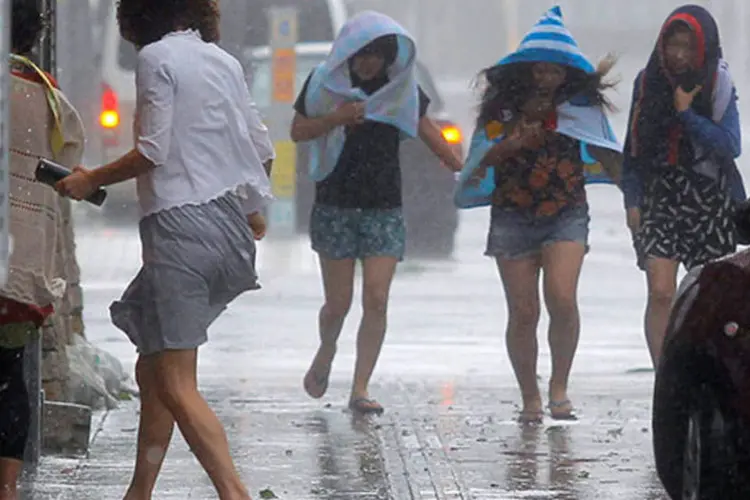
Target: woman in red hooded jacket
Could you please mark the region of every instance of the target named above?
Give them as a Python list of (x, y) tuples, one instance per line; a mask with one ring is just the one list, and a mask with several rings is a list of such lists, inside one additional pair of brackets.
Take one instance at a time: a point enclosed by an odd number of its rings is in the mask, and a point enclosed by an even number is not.
[(717, 25), (711, 14), (702, 7), (688, 5), (675, 9), (662, 28), (656, 48), (645, 68), (636, 79), (623, 167), (622, 187), (624, 192), (628, 226), (632, 232), (639, 267), (645, 271), (648, 285), (648, 300), (644, 322), (648, 344), (654, 365), (658, 364), (670, 309), (676, 289), (679, 264), (689, 269), (733, 252), (736, 246), (735, 226), (732, 218), (735, 203), (745, 198), (742, 180), (734, 162), (741, 149), (740, 121), (732, 79), (722, 53)]

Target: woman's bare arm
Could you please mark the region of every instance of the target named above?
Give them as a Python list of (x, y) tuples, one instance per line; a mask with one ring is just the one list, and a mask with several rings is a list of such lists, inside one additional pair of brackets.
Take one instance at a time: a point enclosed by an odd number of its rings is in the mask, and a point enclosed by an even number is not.
[(437, 124), (430, 118), (423, 116), (419, 122), (419, 135), (422, 140), (437, 157), (450, 169), (456, 172), (460, 171), (463, 167), (463, 162), (445, 140), (441, 130)]
[(621, 185), (622, 174), (623, 154), (607, 149), (589, 145), (587, 148), (591, 156), (600, 163), (602, 167), (607, 174), (617, 185)]
[(107, 186), (126, 181), (130, 179), (138, 177), (154, 168), (156, 168), (152, 162), (136, 149), (133, 149), (122, 157), (108, 164), (88, 172), (91, 181), (96, 187)]

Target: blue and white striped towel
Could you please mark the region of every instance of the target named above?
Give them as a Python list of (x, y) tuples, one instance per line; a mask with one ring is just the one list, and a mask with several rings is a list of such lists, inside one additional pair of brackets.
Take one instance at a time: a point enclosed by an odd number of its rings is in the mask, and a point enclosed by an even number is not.
[[(498, 65), (525, 63), (550, 62), (581, 70), (587, 73), (594, 73), (595, 67), (582, 53), (572, 35), (564, 25), (562, 11), (558, 5), (547, 11), (522, 41), (518, 49), (498, 62)], [(588, 152), (587, 144), (622, 153), (622, 148), (614, 133), (608, 118), (601, 106), (593, 106), (577, 97), (557, 107), (557, 132), (579, 140), (581, 145), (581, 159), (585, 163), (586, 183), (613, 183), (602, 167)], [(458, 179), (458, 185), (454, 195), (454, 203), (460, 208), (471, 208), (489, 205), (495, 188), (495, 178), (494, 167), (487, 168), (485, 175), (478, 183), (471, 180), (482, 159), (493, 146), (505, 138), (503, 132), (490, 136), (485, 126), (476, 129), (472, 137), (468, 156)]]

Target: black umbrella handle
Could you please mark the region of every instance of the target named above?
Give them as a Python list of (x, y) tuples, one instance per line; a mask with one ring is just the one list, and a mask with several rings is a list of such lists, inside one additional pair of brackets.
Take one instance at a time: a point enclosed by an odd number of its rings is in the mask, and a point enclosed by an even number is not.
[[(72, 171), (57, 163), (43, 158), (39, 160), (35, 173), (36, 180), (47, 185), (54, 187), (60, 181), (72, 173)], [(106, 189), (100, 188), (84, 200), (97, 206), (102, 206), (107, 196)]]

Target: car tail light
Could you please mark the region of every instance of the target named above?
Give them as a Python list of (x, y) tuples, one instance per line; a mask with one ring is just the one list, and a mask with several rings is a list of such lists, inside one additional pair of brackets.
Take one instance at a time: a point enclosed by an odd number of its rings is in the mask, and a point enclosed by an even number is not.
[(119, 124), (119, 114), (115, 111), (103, 111), (100, 117), (100, 124), (105, 128), (116, 128)]
[(442, 134), (445, 140), (450, 144), (458, 144), (462, 143), (463, 137), (460, 129), (454, 125), (444, 125), (442, 128)]
[(105, 84), (102, 95), (102, 107), (100, 117), (100, 123), (103, 128), (108, 129), (117, 128), (120, 123), (119, 104), (117, 95), (112, 88)]

